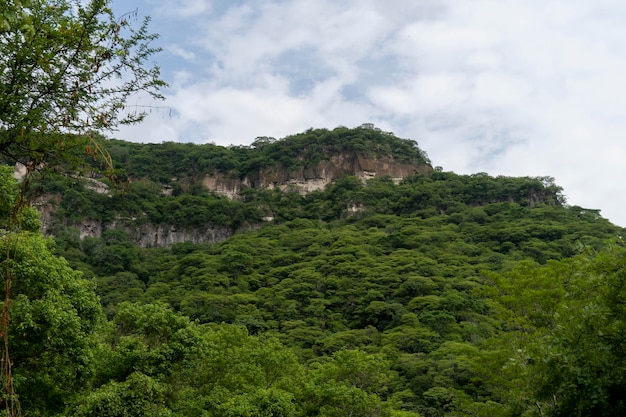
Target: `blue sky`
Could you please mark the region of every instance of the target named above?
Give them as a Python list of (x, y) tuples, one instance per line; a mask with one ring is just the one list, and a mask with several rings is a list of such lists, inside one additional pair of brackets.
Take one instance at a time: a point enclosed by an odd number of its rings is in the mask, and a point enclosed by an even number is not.
[(401, 137), (417, 140), (435, 164), (459, 173), (486, 172), (493, 175), (553, 176), (563, 188), (570, 204), (601, 210), (602, 215), (626, 227), (626, 53), (626, 2), (605, 0), (392, 0), (264, 0), (246, 1), (176, 0), (116, 0), (112, 3), (117, 14), (138, 8), (140, 16), (152, 16), (151, 30), (161, 35), (158, 43), (164, 51), (155, 58), (170, 86), (165, 92), (167, 110), (153, 112), (143, 124), (121, 130), (114, 135), (123, 139), (146, 142), (174, 141), (221, 144), (249, 144), (258, 136), (282, 137), (314, 127), (356, 126), (370, 122)]

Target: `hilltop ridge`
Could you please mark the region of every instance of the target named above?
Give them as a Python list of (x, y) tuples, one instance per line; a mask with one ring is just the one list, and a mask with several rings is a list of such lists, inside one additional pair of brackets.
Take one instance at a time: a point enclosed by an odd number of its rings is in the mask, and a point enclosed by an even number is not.
[[(282, 222), (302, 217), (326, 221), (353, 216), (365, 211), (397, 213), (416, 212), (451, 213), (459, 205), (475, 206), (506, 201), (524, 205), (559, 204), (559, 188), (546, 178), (493, 178), (485, 174), (461, 176), (433, 168), (427, 155), (414, 140), (401, 139), (369, 124), (355, 128), (313, 129), (278, 140), (266, 137), (257, 138), (250, 146), (229, 146), (182, 143), (141, 144), (107, 139), (103, 142), (116, 164), (119, 193), (96, 171), (79, 182), (52, 177), (42, 177), (38, 191), (43, 196), (38, 201), (46, 234), (53, 235), (73, 229), (80, 238), (99, 237), (108, 230), (124, 230), (133, 242), (144, 247), (164, 246), (184, 242), (220, 242), (238, 231), (255, 230), (270, 221)], [(386, 194), (388, 208), (379, 207), (380, 192)]]
[(426, 153), (420, 149), (416, 141), (398, 138), (392, 133), (383, 131), (370, 124), (365, 124), (355, 128), (313, 129), (278, 140), (270, 137), (257, 137), (250, 146), (235, 146), (225, 147), (212, 144), (199, 145), (168, 142), (157, 144), (139, 144), (113, 140), (106, 143), (121, 174), (133, 181), (151, 181), (163, 185), (166, 193), (195, 185), (204, 187), (208, 191), (235, 198), (242, 192), (251, 188), (265, 188), (296, 189), (302, 194), (321, 189), (337, 179), (350, 175), (364, 180), (382, 176), (390, 176), (395, 182), (417, 173), (423, 174), (433, 170)]

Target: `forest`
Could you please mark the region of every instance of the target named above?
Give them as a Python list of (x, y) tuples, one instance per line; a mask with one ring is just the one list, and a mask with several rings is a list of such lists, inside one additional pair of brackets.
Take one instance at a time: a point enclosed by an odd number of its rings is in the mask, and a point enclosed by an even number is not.
[[(53, 194), (58, 205), (49, 230), (54, 237), (43, 237), (36, 206), (23, 210), (19, 233), (8, 233), (14, 225), (2, 223), (3, 277), (20, 277), (13, 281), (9, 340), (15, 388), (23, 415), (108, 416), (501, 416), (619, 415), (624, 412), (624, 329), (626, 317), (622, 301), (626, 275), (623, 230), (600, 216), (599, 211), (568, 205), (562, 191), (550, 177), (493, 177), (484, 173), (460, 175), (437, 168), (428, 173), (410, 176), (397, 183), (386, 177), (365, 180), (347, 175), (319, 191), (304, 194), (292, 189), (248, 189), (234, 200), (206, 191), (194, 180), (213, 165), (242, 176), (247, 163), (295, 165), (303, 148), (308, 158), (321, 160), (334, 150), (354, 146), (345, 137), (361, 144), (353, 152), (398, 152), (395, 157), (430, 162), (414, 141), (406, 141), (384, 132), (361, 127), (352, 129), (316, 130), (243, 148), (169, 143), (141, 144), (102, 140), (117, 165), (118, 188), (109, 180), (109, 194), (95, 191), (87, 178), (45, 172), (32, 178), (30, 195)], [(72, 220), (125, 217), (147, 212), (146, 221), (192, 227), (223, 225), (233, 232), (226, 240), (213, 243), (179, 243), (164, 247), (144, 248), (134, 243), (123, 228), (105, 230), (100, 237), (81, 237)], [(10, 219), (19, 189), (11, 166), (2, 167), (2, 219)], [(188, 179), (169, 196), (158, 191), (174, 177)], [(275, 161), (277, 149), (295, 149), (291, 160)], [(176, 161), (197, 160), (197, 164), (177, 164), (187, 171), (175, 171)], [(312, 152), (321, 137), (329, 143)], [(271, 212), (272, 221), (261, 220)]]
[[(107, 139), (121, 125), (139, 123), (152, 111), (167, 85), (153, 59), (159, 51), (147, 17), (139, 23), (137, 10), (116, 17), (108, 0), (5, 0), (0, 3), (0, 410), (0, 416), (141, 417), (421, 417), (461, 416), (504, 417), (611, 416), (626, 415), (626, 248), (623, 230), (602, 217), (600, 211), (568, 204), (563, 191), (550, 176), (508, 177), (478, 173), (463, 176), (434, 165), (415, 140), (400, 138), (369, 123), (354, 128), (312, 129), (283, 138), (259, 137), (248, 146), (173, 143), (143, 144)], [(136, 230), (215, 231), (212, 239), (141, 245)], [(359, 172), (339, 170), (323, 188), (304, 190), (288, 180), (317, 174), (341, 160), (369, 164)], [(207, 178), (247, 185), (230, 196), (207, 187)], [(372, 174), (378, 166), (404, 166), (403, 177)], [(249, 180), (265, 175), (268, 182)]]

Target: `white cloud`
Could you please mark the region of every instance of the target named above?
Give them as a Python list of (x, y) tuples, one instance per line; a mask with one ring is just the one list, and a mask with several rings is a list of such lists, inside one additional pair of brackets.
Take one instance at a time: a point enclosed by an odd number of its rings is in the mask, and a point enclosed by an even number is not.
[[(288, 80), (280, 77), (265, 77), (256, 88), (241, 89), (230, 87), (219, 87), (210, 83), (190, 86), (180, 90), (168, 100), (177, 110), (177, 116), (171, 120), (178, 134), (178, 140), (200, 142), (212, 141), (224, 144), (243, 144), (251, 142), (256, 136), (268, 136), (281, 137), (313, 127), (324, 126), (335, 126), (348, 119), (353, 124), (359, 124), (363, 121), (357, 116), (365, 111), (360, 105), (338, 100), (341, 83), (331, 79), (317, 85), (306, 95), (296, 97), (289, 94)], [(354, 119), (344, 116), (350, 114), (357, 115)], [(238, 128), (232, 129), (235, 124)]]
[(621, 178), (625, 173), (623, 137), (626, 132), (626, 78), (626, 47), (626, 3), (607, 0), (589, 1), (516, 0), (426, 1), (399, 0), (386, 4), (373, 0), (261, 0), (257, 1), (191, 0), (178, 3), (159, 1), (160, 11), (155, 22), (170, 53), (182, 58), (161, 65), (172, 75), (167, 104), (175, 111), (172, 118), (152, 120), (132, 132), (154, 140), (161, 131), (164, 139), (222, 143), (248, 143), (257, 136), (284, 136), (312, 127), (353, 126), (372, 121), (402, 137), (417, 139), (436, 165), (462, 173), (485, 171), (497, 175), (552, 175), (564, 186), (571, 203), (599, 209), (614, 221), (626, 226), (626, 216), (621, 209), (626, 203), (626, 186), (607, 178)]
[(166, 1), (159, 1), (157, 0), (155, 9), (156, 13), (162, 16), (166, 16), (171, 18), (184, 19), (191, 19), (200, 17), (200, 16), (209, 14), (212, 10), (211, 1), (203, 0), (177, 0), (176, 2)]
[(165, 52), (168, 52), (185, 60), (190, 61), (196, 61), (196, 53), (184, 48), (179, 45), (175, 44), (170, 44), (163, 48)]

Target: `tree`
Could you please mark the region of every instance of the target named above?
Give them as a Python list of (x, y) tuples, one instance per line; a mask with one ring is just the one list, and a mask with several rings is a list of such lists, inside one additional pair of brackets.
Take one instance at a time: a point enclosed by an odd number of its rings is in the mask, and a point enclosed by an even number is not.
[[(369, 417), (378, 416), (392, 416), (394, 411), (392, 404), (382, 400), (388, 389), (388, 385), (392, 375), (389, 369), (389, 363), (379, 354), (373, 355), (357, 349), (336, 351), (331, 358), (312, 364), (309, 372), (310, 376), (303, 393), (304, 397), (303, 403), (308, 410), (306, 415), (317, 415), (326, 417), (355, 416)], [(407, 412), (407, 416), (418, 416)]]
[[(110, 0), (0, 0), (0, 160), (7, 162), (20, 162), (27, 167), (27, 178), (34, 170), (45, 167), (73, 166), (83, 161), (84, 153), (96, 159), (102, 158), (107, 169), (113, 167), (109, 157), (96, 140), (96, 134), (114, 130), (119, 124), (136, 123), (145, 117), (147, 109), (135, 106), (127, 110), (126, 103), (133, 94), (142, 93), (154, 98), (162, 98), (158, 90), (166, 85), (159, 77), (158, 66), (146, 66), (147, 59), (159, 50), (149, 45), (157, 37), (147, 32), (148, 18), (136, 29), (131, 28), (130, 21), (138, 16), (136, 11), (116, 19), (110, 7)], [(67, 348), (63, 344), (67, 338), (85, 339), (81, 325), (92, 323), (81, 318), (81, 310), (69, 300), (68, 310), (62, 310), (64, 300), (74, 295), (65, 286), (77, 280), (64, 280), (73, 273), (67, 265), (52, 256), (39, 235), (24, 234), (23, 229), (32, 229), (32, 210), (25, 210), (24, 193), (0, 202), (0, 211), (10, 216), (0, 219), (3, 231), (0, 237), (6, 256), (2, 276), (5, 285), (0, 332), (3, 338), (2, 375), (7, 415), (19, 413), (11, 371), (12, 362), (17, 370), (21, 363), (34, 363), (26, 372), (36, 369), (67, 369), (55, 361), (68, 355), (44, 356), (50, 345), (56, 353)], [(40, 384), (23, 390), (24, 396), (40, 399), (36, 394), (49, 388), (48, 400), (42, 400), (42, 408), (51, 407), (50, 398), (59, 401), (56, 389), (47, 385), (56, 378), (64, 382), (63, 387), (71, 386), (73, 375), (49, 373), (30, 377), (21, 382), (16, 379), (15, 385), (27, 386), (33, 381)], [(20, 334), (28, 340), (16, 357), (9, 358), (9, 349), (20, 343)], [(0, 188), (12, 191), (18, 188), (2, 172)], [(68, 358), (76, 362), (75, 350), (70, 349)], [(86, 298), (94, 293), (80, 290)], [(45, 341), (63, 341), (59, 346)], [(9, 311), (16, 316), (9, 320)], [(41, 364), (35, 358), (45, 358)], [(26, 351), (30, 356), (20, 358)], [(29, 340), (34, 335), (41, 339)], [(29, 183), (25, 180), (22, 189)]]
[[(38, 232), (41, 228), (41, 223), (39, 218), (39, 214), (34, 208), (25, 206), (20, 199), (19, 191), (17, 182), (13, 179), (13, 169), (8, 166), (0, 166), (0, 237), (7, 233), (21, 230), (25, 231)], [(19, 207), (21, 210), (14, 210)]]
[(555, 308), (553, 326), (528, 349), (533, 378), (529, 385), (533, 387), (541, 415), (560, 416), (613, 416), (626, 414), (626, 335), (626, 308), (624, 302), (626, 291), (626, 250), (618, 245), (591, 256), (586, 254), (564, 261), (562, 270), (564, 293), (563, 302)]
[[(54, 256), (50, 249), (51, 242), (38, 233), (23, 232), (18, 235), (11, 234), (0, 237), (0, 250), (9, 256), (0, 262), (0, 279), (4, 285), (11, 276), (15, 278), (12, 283), (10, 300), (4, 297), (7, 287), (3, 285), (0, 293), (4, 301), (2, 307), (10, 312), (11, 322), (3, 330), (4, 342), (8, 345), (11, 355), (8, 375), (12, 376), (23, 409), (31, 415), (43, 415), (61, 410), (65, 402), (90, 379), (93, 369), (91, 350), (95, 342), (94, 333), (103, 316), (99, 300), (95, 294), (93, 284), (82, 278), (80, 272), (72, 270), (64, 259)], [(8, 406), (13, 394), (5, 375), (3, 398)], [(6, 367), (9, 362), (4, 351), (2, 364)]]
[(0, 157), (22, 162), (31, 170), (46, 164), (53, 165), (75, 161), (83, 151), (97, 158), (104, 156), (92, 134), (114, 130), (119, 124), (137, 123), (144, 118), (148, 109), (139, 107), (126, 108), (126, 101), (134, 94), (143, 93), (154, 98), (162, 98), (158, 90), (166, 85), (159, 77), (159, 67), (146, 66), (147, 60), (159, 50), (149, 45), (157, 36), (147, 32), (148, 18), (136, 29), (131, 28), (130, 21), (137, 18), (137, 11), (115, 18), (110, 7), (110, 0), (59, 0), (52, 2), (45, 0), (0, 0), (0, 113)]
[(164, 385), (150, 377), (140, 373), (133, 373), (128, 379), (123, 382), (112, 381), (90, 393), (86, 394), (82, 400), (69, 415), (76, 417), (97, 417), (101, 416), (122, 417), (168, 417), (172, 415), (170, 411), (165, 405), (165, 390)]
[[(90, 380), (94, 369), (92, 351), (95, 342), (94, 334), (103, 317), (99, 300), (95, 294), (93, 284), (82, 278), (81, 273), (71, 269), (65, 260), (53, 255), (51, 249), (52, 241), (41, 236), (41, 224), (36, 209), (21, 205), (17, 183), (13, 177), (13, 168), (0, 165), (0, 250), (5, 256), (0, 262), (0, 295), (3, 320), (0, 334), (2, 346), (2, 398), (9, 416), (19, 412), (20, 406), (31, 415), (42, 415), (61, 410), (65, 402), (82, 386)], [(19, 404), (15, 392), (19, 393)]]

